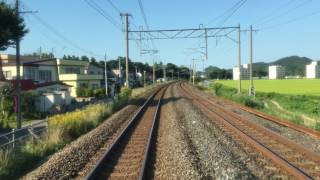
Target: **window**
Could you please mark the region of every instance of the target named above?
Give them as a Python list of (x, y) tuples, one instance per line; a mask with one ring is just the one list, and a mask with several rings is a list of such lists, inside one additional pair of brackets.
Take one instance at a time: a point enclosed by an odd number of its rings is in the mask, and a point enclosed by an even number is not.
[(11, 71), (3, 71), (4, 75), (6, 79), (12, 79), (12, 75)]
[(79, 84), (80, 88), (88, 88), (88, 84), (86, 83), (81, 83)]
[(65, 67), (64, 70), (66, 74), (80, 74), (80, 68), (78, 67)]
[(51, 71), (45, 70), (41, 70), (43, 71), (39, 71), (39, 81), (42, 82), (48, 82), (52, 81), (52, 75)]
[(38, 70), (34, 67), (25, 67), (25, 75), (24, 79), (30, 79), (36, 81), (36, 70)]
[(99, 86), (98, 84), (92, 84), (91, 87), (92, 85), (92, 89), (96, 89), (100, 87)]

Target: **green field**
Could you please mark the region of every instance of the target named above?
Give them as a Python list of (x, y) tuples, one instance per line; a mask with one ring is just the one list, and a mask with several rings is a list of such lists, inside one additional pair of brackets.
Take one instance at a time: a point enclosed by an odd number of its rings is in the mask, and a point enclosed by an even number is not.
[[(296, 94), (305, 95), (320, 96), (320, 79), (291, 79), (287, 80), (254, 80), (254, 84), (256, 92), (274, 92), (282, 94)], [(230, 80), (220, 80), (216, 82), (218, 82), (224, 85), (231, 87), (237, 88), (238, 86), (238, 81)], [(247, 80), (243, 80), (242, 83), (242, 87), (244, 90), (248, 90), (249, 85), (249, 81)]]

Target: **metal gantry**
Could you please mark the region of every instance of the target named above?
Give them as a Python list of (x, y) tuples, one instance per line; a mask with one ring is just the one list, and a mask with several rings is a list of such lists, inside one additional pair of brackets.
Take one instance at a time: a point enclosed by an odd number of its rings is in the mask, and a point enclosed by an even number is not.
[[(173, 29), (148, 30), (139, 29), (141, 30), (129, 30), (129, 22), (128, 17), (131, 16), (127, 13), (123, 13), (120, 15), (125, 17), (125, 36), (126, 58), (126, 84), (129, 85), (128, 78), (128, 73), (129, 45), (129, 40), (141, 41), (144, 40), (157, 40), (180, 39), (201, 38), (205, 38), (205, 44), (206, 48), (205, 55), (206, 59), (208, 59), (208, 38), (216, 38), (225, 37), (237, 43), (238, 43), (238, 55), (239, 77), (239, 94), (241, 91), (241, 50), (240, 31), (241, 33), (240, 27), (240, 23), (238, 26), (220, 27), (208, 27), (210, 28), (200, 26), (197, 28)], [(233, 39), (229, 35), (236, 30), (238, 30), (238, 41)]]

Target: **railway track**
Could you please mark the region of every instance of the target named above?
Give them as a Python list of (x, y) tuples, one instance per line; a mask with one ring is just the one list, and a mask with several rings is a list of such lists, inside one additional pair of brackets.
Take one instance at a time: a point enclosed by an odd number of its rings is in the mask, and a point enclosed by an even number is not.
[(150, 146), (151, 141), (152, 141), (155, 124), (159, 114), (161, 103), (161, 101), (166, 90), (169, 85), (168, 85), (161, 88), (151, 95), (144, 104), (138, 111), (131, 120), (128, 125), (120, 134), (115, 140), (111, 146), (105, 152), (103, 156), (92, 169), (90, 173), (85, 178), (89, 180), (94, 179), (145, 179), (145, 174), (148, 157)]
[[(224, 104), (234, 106), (232, 107), (236, 107), (242, 110), (264, 119), (275, 123), (283, 126), (288, 127), (295, 130), (303, 133), (315, 138), (320, 138), (320, 132), (314, 130), (303, 126), (302, 125), (298, 125), (288, 121), (272, 116), (267, 114), (263, 112), (258, 111), (252, 108), (240, 105), (233, 102), (229, 100), (221, 98), (222, 97), (214, 97), (216, 98), (223, 102)], [(214, 98), (209, 98), (212, 99)]]
[(231, 111), (227, 110), (213, 101), (207, 98), (205, 98), (196, 93), (184, 83), (180, 83), (180, 87), (182, 91), (186, 96), (191, 98), (195, 105), (208, 116), (213, 118), (218, 125), (225, 131), (228, 131), (232, 135), (240, 139), (261, 153), (279, 167), (295, 178), (302, 179), (320, 179), (320, 155), (310, 151), (299, 145), (257, 124), (251, 122)]

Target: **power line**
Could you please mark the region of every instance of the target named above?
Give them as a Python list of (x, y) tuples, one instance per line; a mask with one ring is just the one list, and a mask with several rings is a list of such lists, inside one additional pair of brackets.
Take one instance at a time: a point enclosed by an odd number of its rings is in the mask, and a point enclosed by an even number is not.
[(61, 33), (58, 31), (52, 26), (45, 21), (37, 15), (33, 14), (31, 15), (45, 27), (58, 37), (66, 42), (70, 45), (74, 47), (74, 48), (79, 50), (87, 54), (89, 54), (94, 56), (98, 56), (100, 55), (94, 54), (94, 53), (83, 48), (79, 46), (75, 43), (67, 38)]
[(265, 16), (261, 18), (260, 18), (253, 23), (251, 24), (256, 24), (254, 25), (258, 24), (259, 21), (260, 23), (265, 20), (266, 20), (274, 15), (275, 13), (283, 8), (287, 7), (288, 6), (297, 0), (290, 0), (288, 1), (284, 4), (271, 11), (272, 12), (268, 13), (269, 14)]
[(121, 31), (122, 31), (121, 25), (109, 15), (101, 8), (98, 4), (91, 0), (84, 0), (87, 4), (88, 5), (93, 9), (96, 11), (103, 17), (118, 29)]
[[(111, 0), (107, 0), (110, 5), (120, 14), (121, 12), (119, 8), (117, 8)], [(105, 2), (105, 1), (104, 0), (104, 2)]]
[(274, 20), (275, 19), (277, 19), (288, 14), (293, 11), (306, 5), (312, 1), (313, 0), (307, 0), (303, 2), (298, 4), (298, 5), (295, 6), (280, 14), (276, 16), (274, 16), (269, 19), (267, 19), (267, 20), (263, 22), (258, 24), (259, 25), (263, 25), (268, 23)]
[[(232, 15), (242, 7), (247, 0), (241, 0), (239, 1), (230, 8), (226, 10), (226, 11), (219, 15), (214, 18), (207, 23), (208, 24), (210, 24), (218, 20), (219, 19), (224, 18), (222, 17), (227, 16), (222, 22), (221, 20), (222, 25), (230, 18), (231, 18)], [(231, 13), (228, 15), (227, 15), (230, 11)]]
[(281, 26), (295, 22), (301, 20), (303, 20), (308, 17), (316, 15), (320, 13), (320, 11), (316, 11), (314, 12), (300, 16), (284, 22), (280, 23), (270, 26), (266, 27), (263, 27), (259, 30), (265, 30), (270, 29), (277, 28)]

